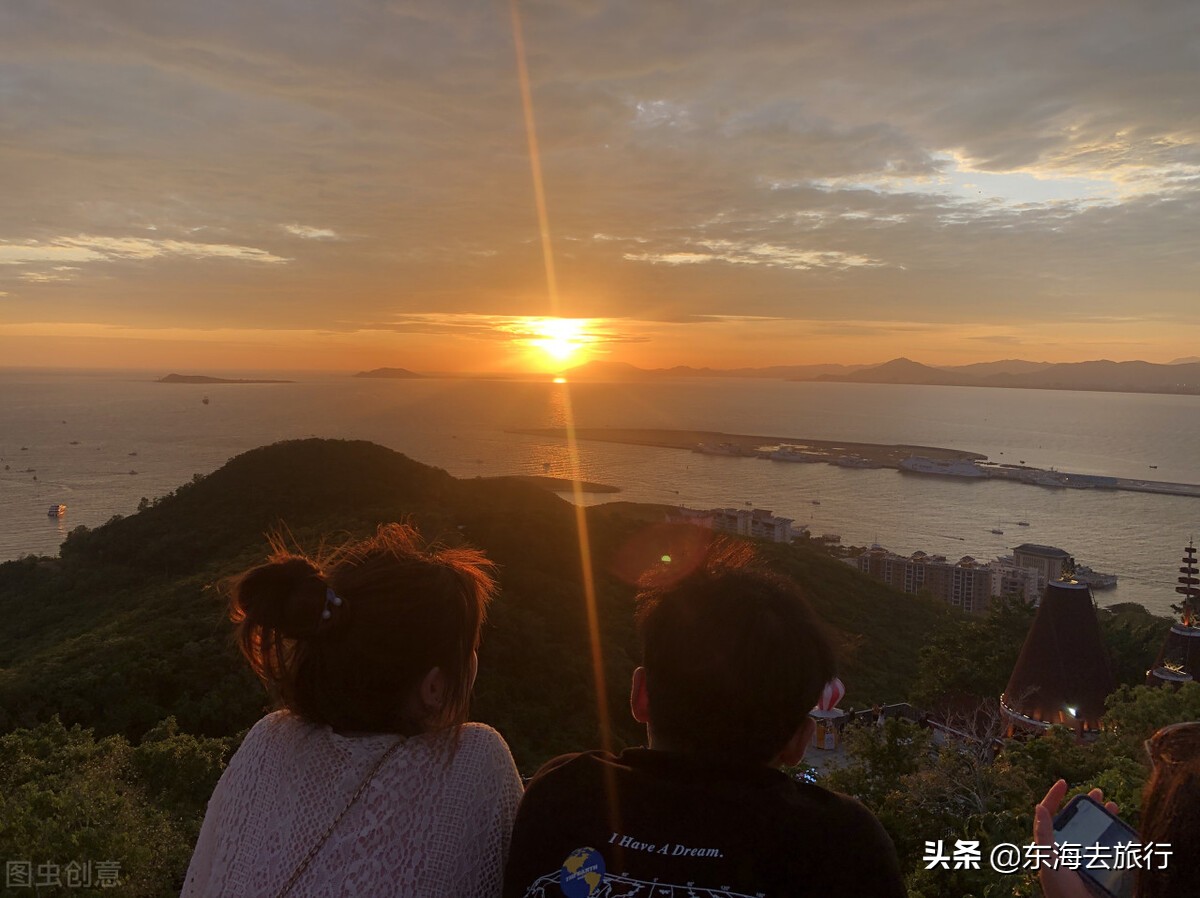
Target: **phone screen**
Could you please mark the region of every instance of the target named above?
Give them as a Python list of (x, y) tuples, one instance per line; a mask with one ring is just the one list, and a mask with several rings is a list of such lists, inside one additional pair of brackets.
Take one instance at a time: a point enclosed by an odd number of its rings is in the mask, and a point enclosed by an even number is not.
[[(1129, 869), (1105, 869), (1099, 866), (1087, 867), (1087, 850), (1088, 846), (1099, 845), (1112, 849), (1117, 845), (1138, 842), (1138, 836), (1125, 824), (1088, 796), (1077, 796), (1054, 820), (1055, 843), (1079, 845), (1083, 848), (1079, 874), (1101, 888), (1104, 894), (1120, 898), (1132, 898), (1134, 886), (1134, 871)], [(1114, 851), (1109, 850), (1105, 862), (1112, 868)]]

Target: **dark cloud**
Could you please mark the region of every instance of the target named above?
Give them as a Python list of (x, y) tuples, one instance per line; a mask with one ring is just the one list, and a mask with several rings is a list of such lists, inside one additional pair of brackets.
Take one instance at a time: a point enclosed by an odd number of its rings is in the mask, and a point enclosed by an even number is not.
[[(1132, 305), (1165, 319), (1193, 322), (1200, 237), (1200, 4), (1179, 0), (1144, 7), (1122, 2), (888, 2), (711, 4), (564, 1), (521, 4), (562, 301), (565, 314), (676, 322), (739, 314), (789, 318), (978, 322), (1120, 314)], [(183, 2), (136, 0), (101, 7), (83, 0), (11, 0), (0, 7), (0, 144), (5, 150), (5, 203), (0, 206), (0, 247), (94, 245), (211, 247), (70, 261), (79, 270), (55, 273), (52, 258), (0, 264), (0, 289), (13, 319), (336, 328), (345, 317), (406, 329), (435, 326), (403, 313), (549, 314), (506, 4), (291, 0)], [(1062, 201), (1042, 199), (1038, 185), (1069, 176), (1087, 181)], [(964, 182), (990, 174), (1018, 178), (973, 194)]]

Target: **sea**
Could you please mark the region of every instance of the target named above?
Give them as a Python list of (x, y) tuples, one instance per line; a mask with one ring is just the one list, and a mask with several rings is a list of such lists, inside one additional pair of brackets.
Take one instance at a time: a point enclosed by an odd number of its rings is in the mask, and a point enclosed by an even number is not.
[[(237, 453), (280, 440), (313, 437), (371, 440), (460, 477), (529, 474), (569, 477), (577, 469), (562, 439), (513, 433), (517, 429), (563, 427), (572, 416), (578, 427), (682, 429), (867, 443), (924, 445), (979, 452), (991, 461), (1126, 478), (1200, 484), (1200, 397), (1192, 396), (707, 378), (631, 383), (555, 383), (543, 380), (440, 378), (382, 380), (306, 372), (258, 374), (295, 381), (276, 384), (167, 384), (155, 382), (164, 372), (0, 369), (0, 561), (55, 553), (68, 531), (80, 525), (95, 527), (220, 466)], [(903, 474), (893, 469), (857, 469), (700, 454), (686, 450), (580, 441), (578, 472), (585, 479), (620, 487), (618, 494), (590, 494), (583, 500), (653, 502), (693, 508), (757, 507), (792, 518), (816, 535), (839, 534), (843, 544), (989, 560), (1026, 541), (1064, 548), (1081, 564), (1119, 576), (1117, 588), (1095, 592), (1100, 605), (1137, 601), (1155, 613), (1170, 614), (1182, 548), (1200, 531), (1200, 499), (1119, 491), (1054, 489), (998, 480), (974, 481)], [(69, 506), (62, 519), (46, 515), (51, 502)]]

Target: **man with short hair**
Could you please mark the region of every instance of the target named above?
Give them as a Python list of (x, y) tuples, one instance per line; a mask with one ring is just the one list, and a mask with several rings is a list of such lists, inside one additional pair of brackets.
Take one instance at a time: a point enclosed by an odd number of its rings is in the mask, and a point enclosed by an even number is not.
[(789, 777), (779, 767), (798, 765), (814, 731), (808, 713), (835, 672), (833, 647), (795, 583), (757, 565), (748, 544), (727, 541), (716, 544), (695, 569), (674, 581), (647, 585), (638, 595), (637, 623), (643, 646), (643, 665), (634, 672), (631, 693), (632, 716), (647, 727), (649, 748), (628, 749), (618, 756), (596, 751), (560, 757), (547, 763), (531, 781), (518, 811), (505, 879), (505, 898), (614, 898), (618, 896), (757, 898), (820, 896), (902, 898), (905, 894), (894, 847), (875, 817), (856, 800)]

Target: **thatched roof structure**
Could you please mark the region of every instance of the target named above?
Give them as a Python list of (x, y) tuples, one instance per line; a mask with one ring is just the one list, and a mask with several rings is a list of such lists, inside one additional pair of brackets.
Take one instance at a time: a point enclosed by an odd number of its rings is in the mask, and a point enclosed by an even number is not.
[(1098, 730), (1106, 698), (1115, 686), (1100, 633), (1094, 602), (1087, 586), (1071, 580), (1050, 582), (1001, 700), (1002, 707), (1010, 722), (1010, 728), (1042, 729), (1054, 723), (1069, 726), (1080, 732)]

